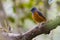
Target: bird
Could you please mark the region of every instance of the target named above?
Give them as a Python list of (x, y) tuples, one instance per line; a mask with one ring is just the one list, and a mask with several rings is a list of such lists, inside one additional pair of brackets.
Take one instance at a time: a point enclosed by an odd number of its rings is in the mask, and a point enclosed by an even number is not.
[(44, 15), (35, 7), (31, 9), (32, 15), (33, 20), (37, 23), (46, 22), (46, 17), (44, 17)]

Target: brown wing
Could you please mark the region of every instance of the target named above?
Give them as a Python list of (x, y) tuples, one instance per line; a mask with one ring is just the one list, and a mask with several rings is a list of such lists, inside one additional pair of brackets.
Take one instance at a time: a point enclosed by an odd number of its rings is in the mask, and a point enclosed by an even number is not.
[(33, 19), (33, 20), (35, 20), (35, 22), (39, 23), (43, 21), (46, 21), (46, 19), (45, 19), (36, 12), (32, 15)]

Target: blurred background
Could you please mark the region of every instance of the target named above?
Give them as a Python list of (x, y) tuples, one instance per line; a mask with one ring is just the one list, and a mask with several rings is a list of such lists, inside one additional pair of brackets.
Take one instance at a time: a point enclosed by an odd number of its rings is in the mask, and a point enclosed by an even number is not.
[[(20, 34), (24, 33), (32, 28), (33, 28), (37, 25), (33, 19), (32, 20), (32, 15), (31, 10), (34, 6), (35, 7), (40, 11), (41, 11), (43, 15), (48, 19), (46, 20), (51, 20), (51, 21), (55, 19), (57, 17), (55, 16), (60, 16), (60, 0), (0, 0), (0, 31), (9, 32), (16, 33), (20, 33)], [(43, 34), (39, 36), (36, 38), (33, 39), (36, 40), (34, 39), (39, 40), (41, 40), (39, 39), (44, 40), (58, 40), (56, 39), (60, 40), (60, 36), (59, 37), (60, 34), (58, 33), (60, 33), (59, 29), (60, 27), (59, 24), (57, 29), (56, 27), (56, 31), (55, 29), (53, 35), (54, 33), (53, 38), (54, 39), (49, 39), (51, 38), (50, 35), (45, 35)], [(58, 31), (57, 32), (57, 30), (58, 30)], [(59, 35), (58, 35), (58, 34), (59, 34)]]

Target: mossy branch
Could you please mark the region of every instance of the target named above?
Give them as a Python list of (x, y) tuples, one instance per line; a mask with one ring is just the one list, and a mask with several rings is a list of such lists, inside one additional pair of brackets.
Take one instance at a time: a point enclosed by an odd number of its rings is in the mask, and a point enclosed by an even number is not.
[(39, 25), (41, 26), (36, 26), (36, 27), (29, 31), (24, 34), (23, 33), (20, 37), (20, 35), (14, 39), (19, 40), (31, 40), (35, 37), (41, 34), (49, 34), (52, 29), (55, 29), (59, 24), (60, 26), (60, 17), (57, 17), (57, 18), (53, 20), (46, 23), (43, 23)]

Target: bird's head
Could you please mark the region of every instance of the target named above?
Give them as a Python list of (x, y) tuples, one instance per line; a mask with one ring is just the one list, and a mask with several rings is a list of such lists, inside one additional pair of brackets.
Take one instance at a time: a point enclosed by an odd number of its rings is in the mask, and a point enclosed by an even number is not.
[(33, 13), (37, 11), (37, 7), (36, 9), (35, 7), (31, 9), (32, 14)]

